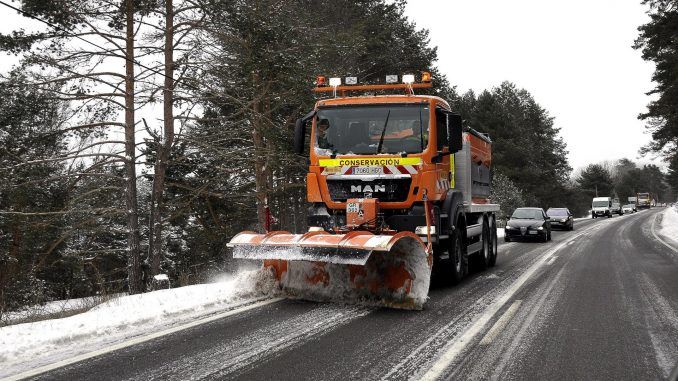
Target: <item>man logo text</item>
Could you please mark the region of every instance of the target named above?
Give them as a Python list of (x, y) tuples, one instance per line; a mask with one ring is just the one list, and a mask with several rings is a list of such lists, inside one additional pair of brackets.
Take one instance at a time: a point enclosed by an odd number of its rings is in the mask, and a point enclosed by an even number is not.
[(351, 185), (351, 192), (367, 193), (380, 192), (386, 192), (386, 186), (384, 185), (373, 185), (375, 186), (367, 185), (364, 186), (360, 185)]

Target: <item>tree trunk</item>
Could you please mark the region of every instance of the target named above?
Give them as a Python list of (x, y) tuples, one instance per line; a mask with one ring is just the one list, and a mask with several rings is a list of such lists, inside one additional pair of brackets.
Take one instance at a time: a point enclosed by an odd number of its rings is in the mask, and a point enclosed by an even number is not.
[[(253, 129), (253, 138), (255, 162), (255, 185), (257, 213), (259, 229), (261, 231), (265, 230), (266, 222), (266, 216), (265, 207), (268, 201), (267, 170), (266, 143), (264, 137), (264, 125), (262, 121), (262, 107), (260, 101), (255, 101), (252, 106), (252, 114), (251, 118)], [(257, 74), (253, 72), (252, 78), (254, 93), (260, 90), (260, 82)]]
[(133, 0), (126, 0), (126, 46), (125, 57), (126, 61), (125, 98), (125, 146), (126, 158), (125, 162), (126, 176), (126, 196), (128, 243), (128, 279), (129, 293), (134, 294), (142, 292), (140, 250), (140, 238), (138, 222), (138, 214), (137, 191), (135, 162), (136, 158), (135, 126), (134, 51), (134, 9)]
[(163, 204), (166, 172), (174, 136), (173, 99), (174, 82), (173, 77), (174, 73), (173, 50), (173, 26), (174, 12), (172, 0), (166, 0), (166, 21), (164, 53), (164, 73), (163, 106), (164, 119), (163, 134), (163, 141), (158, 144), (157, 160), (155, 164), (150, 222), (149, 255), (151, 266), (151, 275), (158, 275), (161, 271), (160, 267), (162, 256), (162, 231), (164, 202)]

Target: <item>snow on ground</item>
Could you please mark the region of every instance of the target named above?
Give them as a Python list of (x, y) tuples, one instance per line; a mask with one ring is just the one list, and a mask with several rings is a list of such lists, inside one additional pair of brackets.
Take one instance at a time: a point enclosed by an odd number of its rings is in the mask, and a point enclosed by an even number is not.
[(657, 232), (670, 242), (678, 246), (678, 202), (675, 205), (671, 207), (667, 207), (665, 211), (662, 214), (661, 226)]
[(587, 216), (583, 217), (575, 218), (574, 221), (576, 221), (590, 219), (592, 218), (592, 214), (590, 212)]
[(53, 301), (45, 303), (44, 305), (37, 305), (28, 307), (19, 311), (5, 312), (2, 317), (2, 323), (12, 324), (28, 320), (38, 320), (46, 318), (50, 318), (61, 317), (89, 309), (110, 299), (122, 296), (123, 294), (116, 294), (105, 296), (96, 296)]
[(86, 312), (68, 317), (0, 327), (0, 379), (5, 372), (14, 372), (23, 368), (31, 368), (36, 358), (51, 356), (51, 361), (82, 353), (88, 348), (101, 347), (116, 341), (166, 328), (180, 320), (194, 319), (200, 316), (218, 312), (271, 295), (274, 289), (275, 281), (271, 273), (257, 270), (248, 270), (229, 277), (225, 277), (216, 283), (194, 285), (172, 289), (160, 290), (143, 294), (122, 296), (98, 305)]

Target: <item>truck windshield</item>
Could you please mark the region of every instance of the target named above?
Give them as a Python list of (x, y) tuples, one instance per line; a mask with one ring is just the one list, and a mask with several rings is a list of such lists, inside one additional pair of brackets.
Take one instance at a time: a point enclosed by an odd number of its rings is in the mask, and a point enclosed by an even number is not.
[(342, 154), (380, 154), (419, 153), (423, 151), (428, 144), (429, 105), (416, 104), (410, 105), (397, 104), (395, 105), (360, 106), (343, 106), (323, 108), (318, 111), (316, 118), (316, 153), (321, 155)]
[(595, 207), (608, 207), (610, 206), (608, 201), (593, 201), (592, 206)]

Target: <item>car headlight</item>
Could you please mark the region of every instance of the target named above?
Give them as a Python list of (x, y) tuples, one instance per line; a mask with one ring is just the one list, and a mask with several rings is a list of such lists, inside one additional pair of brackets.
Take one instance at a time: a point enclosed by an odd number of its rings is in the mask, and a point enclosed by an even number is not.
[(544, 229), (543, 226), (540, 226), (536, 229), (540, 231)]
[(512, 226), (508, 225), (504, 228), (510, 230), (515, 228)]
[(568, 219), (561, 219), (560, 222), (564, 222), (563, 223), (568, 221), (566, 220)]

